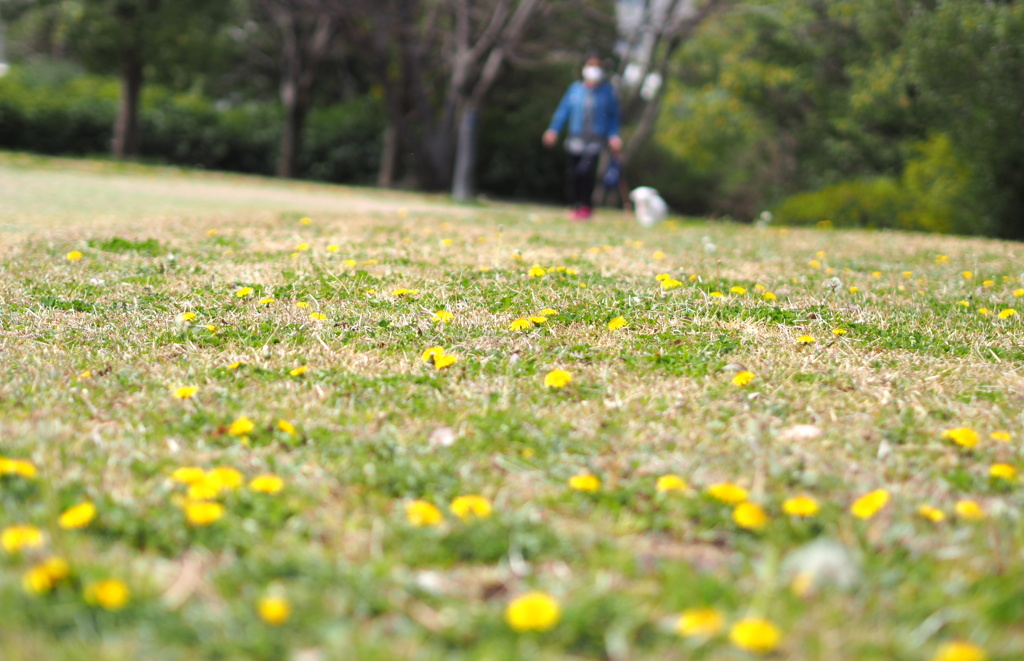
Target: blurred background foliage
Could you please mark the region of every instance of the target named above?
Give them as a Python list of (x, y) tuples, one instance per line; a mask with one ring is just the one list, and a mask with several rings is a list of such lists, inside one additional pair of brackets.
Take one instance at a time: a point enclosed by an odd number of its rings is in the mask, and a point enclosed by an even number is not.
[[(641, 144), (625, 170), (629, 185), (654, 185), (679, 212), (748, 221), (771, 209), (777, 222), (902, 229), (1024, 238), (1024, 2), (987, 0), (748, 0), (719, 3), (670, 55), (654, 133)], [(128, 40), (116, 18), (134, 0), (6, 0), (2, 8), (10, 72), (0, 80), (0, 148), (69, 155), (93, 155), (110, 152), (122, 97), (124, 49), (138, 42), (144, 67), (137, 157), (154, 162), (264, 174), (277, 172), (283, 123), (279, 37), (257, 2), (149, 3), (164, 12), (138, 29), (143, 39)], [(426, 177), (416, 155), (432, 131), (419, 106), (399, 102), (424, 91), (442, 97), (446, 60), (423, 58), (430, 84), (418, 89), (401, 76), (402, 58), (386, 34), (370, 49), (374, 3), (387, 10), (388, 0), (364, 5), (351, 1), (337, 23), (334, 43), (317, 66), (292, 177), (361, 184), (379, 183), (387, 128), (396, 122), (408, 128), (389, 185), (427, 189), (449, 184), (444, 177)], [(559, 202), (565, 193), (564, 156), (542, 148), (539, 139), (557, 102), (589, 50), (612, 54), (624, 39), (613, 0), (550, 0), (524, 37), (481, 106), (475, 172), (477, 190), (489, 196)], [(407, 20), (418, 29), (448, 0), (423, 0)], [(481, 12), (501, 0), (477, 0), (468, 4)], [(443, 29), (438, 41), (421, 42), (442, 54)], [(627, 143), (637, 126), (635, 115), (625, 129)]]

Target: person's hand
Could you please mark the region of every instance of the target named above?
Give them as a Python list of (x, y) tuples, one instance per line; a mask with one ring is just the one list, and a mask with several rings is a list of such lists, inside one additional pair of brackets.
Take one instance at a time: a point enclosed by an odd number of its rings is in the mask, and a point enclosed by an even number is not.
[(621, 138), (618, 136), (613, 136), (609, 138), (609, 147), (611, 151), (614, 156), (618, 156), (620, 154), (623, 144)]
[(545, 131), (542, 137), (542, 142), (544, 146), (549, 148), (554, 146), (557, 141), (558, 134), (556, 131), (548, 129), (550, 130)]

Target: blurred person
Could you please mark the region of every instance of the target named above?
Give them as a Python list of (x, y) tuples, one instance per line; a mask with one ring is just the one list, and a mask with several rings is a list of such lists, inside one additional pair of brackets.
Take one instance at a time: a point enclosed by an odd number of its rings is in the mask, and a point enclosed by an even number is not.
[(574, 220), (588, 220), (591, 216), (591, 200), (593, 196), (599, 158), (603, 150), (608, 147), (614, 156), (618, 155), (623, 144), (619, 135), (620, 121), (620, 107), (614, 88), (606, 79), (601, 59), (595, 55), (589, 55), (586, 60), (581, 72), (582, 79), (571, 84), (561, 100), (542, 139), (543, 144), (549, 148), (554, 146), (563, 127), (567, 125), (566, 150), (569, 155), (569, 170), (572, 192), (572, 212), (570, 218)]

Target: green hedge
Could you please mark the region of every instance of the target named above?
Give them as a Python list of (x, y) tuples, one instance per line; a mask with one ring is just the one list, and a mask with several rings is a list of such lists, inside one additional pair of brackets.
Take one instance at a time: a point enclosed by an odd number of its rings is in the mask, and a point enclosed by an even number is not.
[[(141, 122), (141, 156), (148, 160), (192, 167), (270, 175), (274, 170), (282, 121), (280, 108), (266, 104), (250, 104), (221, 109), (209, 100), (195, 95), (176, 94), (155, 86), (148, 86), (143, 90)], [(92, 76), (42, 75), (35, 69), (15, 67), (0, 82), (0, 149), (64, 155), (92, 155), (109, 153), (119, 98), (119, 83), (113, 79)], [(350, 103), (313, 110), (308, 121), (303, 155), (296, 168), (298, 177), (340, 182), (369, 182), (376, 176), (383, 125), (379, 100), (367, 95)]]

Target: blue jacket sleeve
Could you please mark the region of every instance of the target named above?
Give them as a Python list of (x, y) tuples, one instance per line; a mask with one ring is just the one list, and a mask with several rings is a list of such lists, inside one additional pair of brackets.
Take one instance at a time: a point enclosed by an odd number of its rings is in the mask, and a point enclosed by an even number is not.
[(572, 91), (572, 85), (563, 96), (553, 116), (548, 129), (560, 132), (569, 116), (571, 104), (570, 100)]
[(608, 137), (614, 137), (619, 135), (621, 119), (620, 112), (620, 106), (616, 95), (613, 88), (609, 88), (609, 100), (608, 117), (609, 121), (608, 132)]

